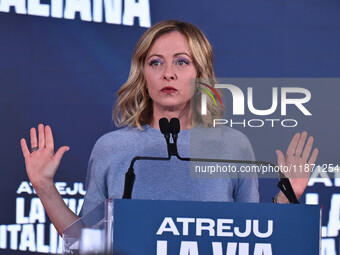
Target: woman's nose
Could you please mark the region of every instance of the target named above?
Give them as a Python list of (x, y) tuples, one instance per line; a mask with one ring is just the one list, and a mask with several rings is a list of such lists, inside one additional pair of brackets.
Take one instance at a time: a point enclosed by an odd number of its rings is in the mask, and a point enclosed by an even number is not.
[(164, 71), (163, 78), (163, 79), (167, 81), (175, 80), (177, 77), (172, 66), (173, 65), (170, 65), (166, 66), (166, 67)]

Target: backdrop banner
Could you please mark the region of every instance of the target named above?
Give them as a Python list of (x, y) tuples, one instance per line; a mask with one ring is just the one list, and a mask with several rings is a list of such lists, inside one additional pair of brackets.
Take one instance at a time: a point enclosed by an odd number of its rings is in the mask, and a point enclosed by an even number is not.
[[(0, 161), (0, 182), (2, 210), (0, 214), (0, 254), (41, 254), (61, 252), (61, 240), (49, 220), (27, 176), (20, 146), (20, 138), (29, 139), (29, 129), (41, 123), (50, 125), (53, 131), (56, 149), (66, 144), (71, 148), (64, 156), (55, 177), (56, 186), (70, 208), (76, 212), (80, 210), (85, 192), (85, 183), (88, 160), (96, 140), (104, 134), (116, 129), (112, 121), (112, 109), (118, 90), (128, 77), (132, 53), (139, 38), (149, 27), (164, 19), (178, 19), (193, 23), (204, 31), (214, 49), (214, 68), (217, 77), (227, 78), (226, 82), (240, 88), (245, 100), (244, 115), (232, 115), (234, 99), (229, 88), (222, 88), (225, 92), (226, 117), (219, 123), (230, 126), (231, 121), (245, 123), (232, 126), (245, 134), (253, 147), (256, 159), (277, 163), (275, 150), (281, 149), (284, 153), (294, 133), (305, 130), (315, 138), (315, 145), (320, 151), (316, 166), (319, 171), (315, 171), (300, 202), (310, 204), (318, 204), (323, 207), (322, 224), (322, 255), (340, 255), (340, 182), (338, 168), (340, 153), (338, 148), (340, 119), (338, 115), (340, 106), (337, 96), (340, 92), (339, 80), (340, 52), (339, 47), (340, 1), (307, 0), (293, 1), (286, 0), (270, 2), (263, 0), (226, 1), (222, 0), (211, 2), (200, 0), (174, 1), (126, 0), (40, 0), (0, 0)], [(259, 179), (260, 201), (270, 203), (273, 196), (278, 192), (276, 175)], [(253, 87), (253, 108), (261, 111), (270, 110), (277, 87), (277, 107), (273, 113), (251, 111), (247, 87)], [(304, 88), (299, 91), (286, 91), (287, 99), (301, 100), (301, 106), (287, 103), (286, 116), (282, 107), (284, 88)], [(279, 119), (279, 121), (266, 121), (266, 119)], [(292, 119), (299, 123), (293, 127), (287, 127), (296, 123)]]

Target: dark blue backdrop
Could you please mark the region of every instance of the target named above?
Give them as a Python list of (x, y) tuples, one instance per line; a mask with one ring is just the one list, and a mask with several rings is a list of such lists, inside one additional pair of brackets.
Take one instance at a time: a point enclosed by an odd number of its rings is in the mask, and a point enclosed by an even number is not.
[[(128, 75), (131, 57), (134, 46), (139, 38), (147, 28), (139, 26), (139, 19), (135, 17), (133, 26), (82, 21), (78, 12), (75, 19), (56, 18), (17, 14), (18, 10), (11, 6), (9, 13), (1, 11), (1, 5), (6, 0), (0, 0), (0, 144), (1, 175), (0, 182), (2, 211), (0, 215), (0, 254), (20, 254), (20, 251), (11, 251), (10, 244), (12, 237), (4, 237), (9, 225), (17, 224), (18, 204), (15, 200), (19, 197), (24, 197), (26, 202), (24, 214), (29, 216), (31, 199), (36, 196), (27, 192), (17, 192), (19, 187), (27, 178), (19, 143), (21, 137), (29, 138), (29, 128), (42, 123), (51, 125), (54, 131), (56, 148), (62, 145), (69, 145), (71, 149), (64, 158), (55, 178), (56, 182), (66, 182), (70, 187), (75, 183), (84, 182), (89, 155), (96, 140), (103, 134), (115, 129), (111, 119), (112, 109), (116, 91), (124, 82)], [(142, 1), (149, 4), (151, 25), (165, 19), (178, 19), (188, 21), (200, 27), (206, 34), (213, 46), (215, 55), (215, 72), (218, 77), (282, 77), (323, 78), (340, 76), (340, 33), (340, 2), (333, 0), (270, 1), (264, 0), (225, 1), (221, 0), (211, 2), (194, 0), (182, 1)], [(330, 133), (326, 129), (338, 124), (339, 105), (335, 97), (340, 91), (340, 87), (332, 86), (328, 94), (335, 99), (327, 101), (327, 94), (320, 100), (314, 101), (314, 106), (326, 111), (325, 120), (314, 120), (312, 129), (321, 150), (320, 163), (336, 163), (336, 158), (331, 158), (332, 162), (327, 162), (327, 151), (336, 147), (327, 147), (330, 141), (336, 144), (339, 137), (334, 129)], [(251, 130), (245, 131), (252, 143), (258, 158), (268, 154), (267, 150), (262, 151), (260, 144), (267, 143), (274, 148), (286, 148), (289, 141), (282, 139), (274, 128), (270, 133)], [(340, 184), (331, 179), (332, 186), (327, 187), (323, 184), (316, 184), (308, 188), (306, 192), (319, 194), (319, 202), (324, 208), (323, 226), (327, 226), (329, 219), (328, 214), (332, 194), (338, 192)], [(260, 180), (261, 201), (268, 202), (277, 191), (276, 180)], [(339, 254), (339, 240), (338, 235), (326, 238), (337, 253), (331, 253), (331, 248), (323, 254)], [(275, 154), (273, 150), (266, 160), (275, 161)], [(81, 198), (80, 194), (64, 196), (71, 198)], [(41, 3), (49, 5), (50, 1), (41, 0)], [(335, 222), (340, 230), (339, 217)], [(333, 210), (339, 211), (339, 206)]]

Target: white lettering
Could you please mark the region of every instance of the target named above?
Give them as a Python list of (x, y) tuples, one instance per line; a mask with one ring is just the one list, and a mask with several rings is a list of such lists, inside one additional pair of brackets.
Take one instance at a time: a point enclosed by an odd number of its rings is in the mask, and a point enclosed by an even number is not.
[(225, 224), (233, 224), (233, 219), (217, 219), (217, 236), (233, 237), (233, 233), (229, 231), (224, 231), (226, 230), (230, 230), (231, 228), (231, 226)]
[(15, 9), (15, 13), (20, 14), (26, 14), (26, 1), (24, 0), (1, 0), (0, 3), (0, 12), (9, 12), (10, 10), (10, 8), (12, 5)]
[(305, 203), (309, 205), (318, 205), (319, 203), (319, 194), (317, 193), (307, 193), (305, 197)]
[(267, 243), (256, 243), (255, 246), (254, 251), (254, 255), (272, 255), (273, 253), (272, 254), (272, 249), (271, 244)]
[(340, 194), (333, 194), (332, 196), (329, 214), (328, 231), (328, 237), (337, 237), (340, 229)]
[(175, 235), (180, 235), (178, 229), (176, 227), (175, 223), (174, 223), (172, 218), (170, 217), (165, 217), (161, 225), (156, 234), (157, 235), (162, 235), (164, 231), (165, 232), (172, 232), (174, 236)]
[(194, 223), (195, 221), (195, 219), (193, 218), (177, 218), (177, 222), (183, 223), (182, 235), (183, 235), (187, 236), (189, 233), (189, 223)]
[(251, 87), (249, 87), (247, 91), (248, 91), (248, 107), (250, 111), (251, 112), (256, 115), (269, 115), (273, 113), (274, 113), (277, 108), (278, 102), (278, 89), (277, 87), (273, 87), (272, 90), (272, 104), (270, 108), (271, 109), (263, 110), (258, 110), (254, 108), (253, 103), (253, 88)]
[(46, 4), (42, 4), (41, 5), (40, 0), (27, 0), (27, 6), (28, 14), (33, 15), (39, 16), (43, 16), (48, 17), (49, 15), (50, 9), (49, 11), (50, 6)]
[(249, 255), (249, 243), (239, 243), (239, 254), (245, 255)]
[(31, 203), (31, 207), (29, 215), (29, 222), (31, 223), (35, 223), (37, 220), (39, 223), (43, 223), (46, 222), (45, 213), (43, 206), (39, 198), (32, 198)]
[(327, 172), (322, 171), (322, 167), (321, 166), (317, 166), (312, 173), (308, 183), (308, 186), (312, 186), (316, 183), (322, 183), (327, 187), (332, 187), (332, 183), (330, 178), (327, 173)]
[(321, 254), (324, 255), (337, 255), (335, 245), (335, 240), (331, 238), (325, 238), (327, 239), (322, 239), (321, 248)]
[(167, 255), (167, 241), (157, 240), (157, 255)]
[[(286, 106), (289, 104), (297, 105), (295, 106), (305, 115), (309, 115), (309, 116), (313, 115), (301, 104), (303, 104), (307, 102), (311, 99), (311, 94), (309, 90), (303, 88), (289, 87), (284, 87), (282, 88), (281, 89), (281, 113), (282, 115), (286, 115)], [(305, 95), (305, 97), (301, 98), (287, 99), (287, 94), (290, 93), (300, 93)]]
[(23, 193), (32, 194), (33, 192), (33, 191), (29, 183), (25, 181), (23, 181), (19, 186), (16, 193), (19, 194)]
[(180, 251), (179, 255), (198, 255), (198, 247), (197, 242), (183, 241), (181, 243)]
[(217, 84), (216, 83), (215, 88), (225, 88), (229, 90), (232, 94), (233, 100), (233, 114), (236, 115), (244, 115), (244, 104), (245, 98), (244, 100), (244, 95), (241, 89), (234, 85), (230, 84)]
[(81, 20), (87, 21), (91, 21), (92, 20), (91, 15), (91, 7), (90, 0), (66, 0), (65, 3), (64, 18), (69, 19), (75, 19), (75, 15), (77, 11), (78, 13), (79, 11)]
[(37, 243), (37, 252), (46, 253), (50, 252), (49, 251), (49, 246), (47, 245), (45, 245), (45, 224), (37, 224)]
[(215, 221), (211, 219), (203, 218), (197, 218), (196, 221), (196, 234), (197, 236), (201, 236), (202, 235), (202, 231), (205, 230), (209, 232), (209, 236), (215, 236), (215, 231), (214, 229), (215, 225)]
[(17, 225), (13, 224), (14, 225), (8, 225), (7, 229), (10, 233), (10, 249), (15, 250), (17, 250), (18, 246), (18, 232), (21, 231), (21, 225)]
[(268, 220), (268, 228), (266, 233), (260, 233), (259, 228), (259, 220), (254, 220), (253, 223), (253, 231), (255, 235), (256, 236), (260, 238), (266, 238), (272, 235), (273, 231), (273, 220)]
[(134, 19), (135, 17), (139, 18), (139, 25), (142, 27), (149, 27), (151, 26), (150, 13), (149, 0), (140, 0), (136, 2), (135, 0), (125, 0), (124, 5), (123, 25), (127, 25), (132, 26), (134, 23)]
[(0, 225), (0, 248), (2, 249), (6, 249), (7, 247), (7, 229), (6, 225)]
[(22, 230), (21, 234), (19, 250), (26, 251), (27, 249), (30, 251), (34, 252), (36, 251), (35, 240), (35, 233), (34, 229), (33, 224), (26, 224), (22, 225)]
[(246, 237), (250, 235), (251, 231), (251, 220), (246, 220), (246, 224), (245, 231), (242, 233), (239, 229), (239, 227), (235, 227), (234, 230), (235, 235), (239, 237)]
[(16, 200), (16, 223), (21, 224), (29, 223), (28, 222), (28, 217), (26, 217), (24, 216), (25, 212), (25, 199), (21, 197), (17, 197)]
[(51, 0), (51, 16), (55, 18), (62, 18), (63, 16), (63, 0)]

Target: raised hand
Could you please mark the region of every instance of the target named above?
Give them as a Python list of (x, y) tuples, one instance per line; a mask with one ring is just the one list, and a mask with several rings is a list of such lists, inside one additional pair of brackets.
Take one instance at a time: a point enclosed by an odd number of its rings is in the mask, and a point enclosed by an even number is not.
[(27, 173), (31, 182), (37, 193), (47, 213), (59, 234), (62, 235), (64, 229), (70, 225), (78, 219), (78, 216), (71, 211), (64, 202), (61, 196), (55, 186), (53, 180), (56, 171), (65, 152), (69, 150), (69, 146), (64, 146), (58, 149), (58, 151), (54, 154), (54, 144), (52, 132), (50, 127), (39, 124), (38, 127), (38, 139), (35, 127), (30, 130), (31, 150), (29, 150), (25, 139), (21, 139), (21, 146), (25, 161)]
[(51, 128), (47, 124), (47, 126), (40, 124), (38, 126), (38, 139), (35, 127), (30, 129), (30, 136), (31, 150), (29, 150), (25, 139), (23, 137), (21, 140), (21, 148), (25, 159), (25, 163), (28, 176), (31, 182), (35, 189), (39, 188), (40, 185), (44, 185), (52, 182), (56, 171), (65, 152), (69, 150), (69, 146), (64, 146), (60, 148), (55, 154), (54, 151), (54, 142)]
[[(298, 200), (302, 194), (307, 186), (309, 178), (311, 174), (313, 167), (318, 155), (318, 149), (316, 148), (312, 151), (314, 140), (313, 136), (307, 139), (307, 133), (305, 130), (304, 132), (295, 134), (288, 147), (287, 151), (285, 156), (280, 149), (276, 151), (278, 160), (278, 164), (281, 168), (283, 173), (290, 181), (293, 189)], [(284, 200), (280, 192), (279, 196), (283, 202), (288, 202)]]

